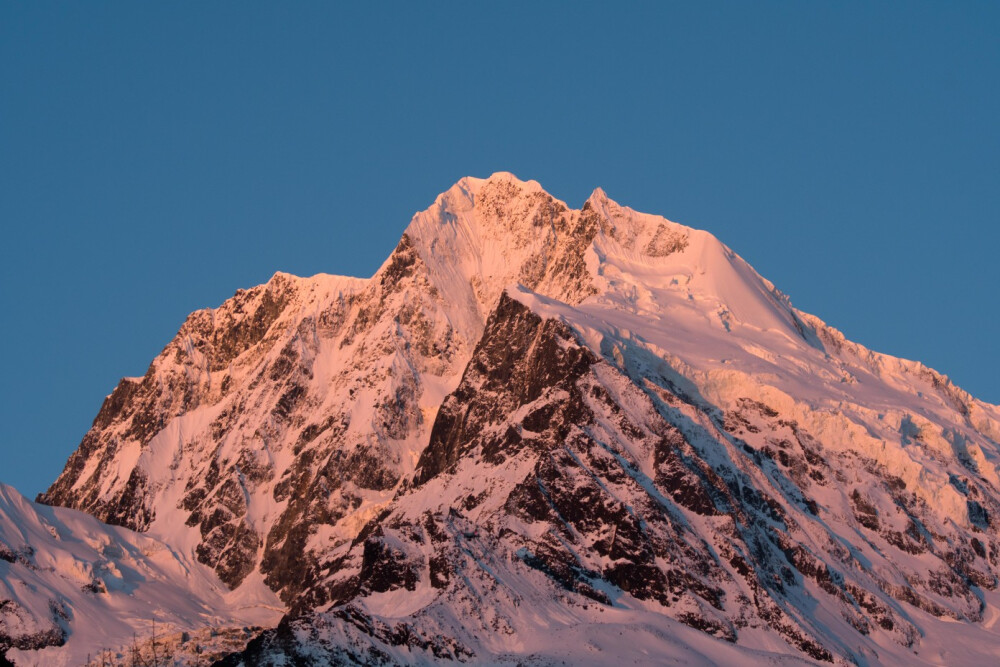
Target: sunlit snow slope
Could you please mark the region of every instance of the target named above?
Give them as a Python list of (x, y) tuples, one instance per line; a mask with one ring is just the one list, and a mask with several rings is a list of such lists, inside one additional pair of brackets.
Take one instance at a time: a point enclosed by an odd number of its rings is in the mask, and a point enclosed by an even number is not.
[(281, 616), (281, 604), (269, 590), (230, 592), (210, 570), (159, 541), (128, 530), (103, 524), (90, 516), (74, 510), (41, 506), (30, 502), (9, 486), (0, 486), (0, 646), (11, 647), (6, 656), (18, 664), (78, 665), (103, 649), (117, 649), (138, 637), (209, 627), (223, 628), (236, 625), (270, 626)]

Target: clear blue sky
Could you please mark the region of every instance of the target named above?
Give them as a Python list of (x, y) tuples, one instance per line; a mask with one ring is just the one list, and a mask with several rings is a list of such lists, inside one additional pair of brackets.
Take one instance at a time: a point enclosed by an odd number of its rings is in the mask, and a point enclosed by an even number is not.
[(2, 224), (0, 478), (32, 495), (51, 483), (120, 376), (140, 375), (191, 310), (217, 305), (237, 289), (264, 282), (275, 270), (370, 275), (390, 252), (411, 216), (460, 177), (506, 170), (540, 181), (550, 192), (577, 207), (598, 184), (621, 203), (715, 233), (806, 309), (876, 350), (923, 360), (983, 399), (1000, 403), (1000, 358), (997, 353), (1000, 214), (1000, 2), (820, 3), (638, 3), (625, 8), (577, 3), (162, 3), (4, 3), (0, 7), (0, 220)]

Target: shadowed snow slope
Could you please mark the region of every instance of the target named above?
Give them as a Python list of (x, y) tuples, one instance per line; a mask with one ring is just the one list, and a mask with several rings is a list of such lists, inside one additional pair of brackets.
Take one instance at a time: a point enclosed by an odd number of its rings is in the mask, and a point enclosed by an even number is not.
[(464, 178), (414, 217), (393, 253), (371, 279), (276, 274), (266, 285), (240, 292), (217, 309), (194, 312), (142, 378), (121, 381), (43, 502), (74, 507), (164, 541), (183, 557), (199, 560), (236, 592), (268, 586), (292, 609), (283, 623), (229, 662), (361, 660), (415, 663), (437, 660), (603, 662), (609, 650), (630, 660), (798, 661), (950, 663), (998, 658), (997, 601), (1000, 412), (919, 363), (872, 353), (802, 311), (714, 236), (620, 206), (598, 188), (578, 211), (551, 197), (537, 184), (501, 172), (486, 179)]

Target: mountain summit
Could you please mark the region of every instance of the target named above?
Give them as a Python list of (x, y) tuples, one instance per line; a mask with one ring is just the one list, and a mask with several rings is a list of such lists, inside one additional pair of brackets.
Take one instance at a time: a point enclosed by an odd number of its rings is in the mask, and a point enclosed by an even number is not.
[(605, 662), (610, 650), (625, 660), (928, 662), (995, 659), (1000, 515), (1000, 409), (977, 400), (928, 367), (867, 350), (803, 311), (713, 235), (617, 204), (599, 188), (575, 211), (536, 184), (499, 172), (487, 179), (463, 178), (412, 219), (390, 256), (371, 279), (280, 274), (213, 309), (194, 312), (141, 379), (122, 379), (42, 502), (83, 510), (108, 523), (147, 533), (212, 569), (230, 589), (277, 593), (289, 611), (279, 628), (262, 634), (228, 664), (466, 661)]

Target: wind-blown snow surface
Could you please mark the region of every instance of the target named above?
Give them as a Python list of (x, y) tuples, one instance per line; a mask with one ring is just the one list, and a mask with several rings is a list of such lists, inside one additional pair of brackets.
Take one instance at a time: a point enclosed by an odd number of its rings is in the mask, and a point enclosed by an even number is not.
[(6, 484), (0, 487), (0, 647), (11, 647), (6, 656), (20, 665), (80, 665), (103, 649), (117, 649), (132, 641), (134, 632), (143, 640), (155, 629), (161, 635), (209, 626), (218, 628), (238, 625), (271, 626), (284, 611), (273, 593), (259, 587), (229, 592), (212, 571), (159, 541), (124, 529), (103, 524), (90, 516), (74, 510), (42, 506), (30, 502)]
[(637, 660), (775, 660), (944, 663), (998, 659), (997, 599), (1000, 409), (976, 400), (923, 365), (870, 352), (800, 310), (712, 235), (617, 205), (598, 189), (578, 212), (509, 173), (487, 179), (463, 179), (412, 220), (395, 251), (371, 280), (277, 275), (266, 285), (239, 293), (216, 310), (195, 312), (142, 379), (122, 380), (44, 501), (81, 508), (109, 522), (143, 530), (211, 567), (236, 591), (266, 583), (293, 609), (284, 622), (231, 661), (348, 660), (419, 662), (437, 659), (605, 661), (610, 650)]

